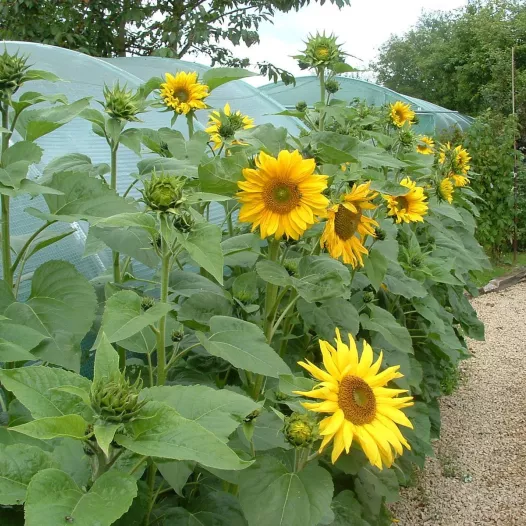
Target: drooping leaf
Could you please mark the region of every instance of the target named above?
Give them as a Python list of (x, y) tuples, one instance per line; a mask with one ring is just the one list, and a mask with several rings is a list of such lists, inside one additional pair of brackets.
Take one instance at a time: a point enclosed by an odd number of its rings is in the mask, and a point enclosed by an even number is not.
[(183, 417), (166, 404), (158, 402), (150, 402), (140, 411), (143, 418), (130, 422), (128, 435), (117, 434), (115, 439), (118, 444), (138, 454), (168, 459), (196, 461), (203, 465), (221, 469), (234, 470), (245, 469), (250, 463), (242, 460), (224, 443), (222, 439), (198, 423)]
[(406, 352), (413, 352), (411, 337), (406, 327), (399, 324), (391, 313), (378, 306), (373, 304), (369, 304), (370, 315), (362, 314), (360, 317), (361, 324), (364, 329), (379, 333), (396, 349)]
[(10, 428), (13, 431), (35, 438), (43, 440), (48, 440), (60, 437), (69, 437), (81, 440), (85, 438), (88, 424), (80, 415), (70, 414), (61, 416), (41, 418)]
[(98, 444), (107, 457), (109, 454), (109, 448), (114, 438), (115, 434), (119, 428), (121, 424), (114, 424), (106, 422), (102, 423), (93, 425), (93, 431), (96, 438)]
[(240, 499), (241, 505), (250, 526), (270, 525), (281, 526), (317, 526), (321, 518), (330, 508), (333, 492), (333, 485), (330, 474), (322, 468), (312, 463), (308, 464), (304, 469), (296, 473), (275, 457), (264, 456), (258, 458), (257, 462), (246, 470), (240, 473)]
[(208, 85), (210, 91), (226, 83), (248, 77), (258, 76), (258, 74), (241, 68), (220, 67), (218, 68), (212, 68), (206, 71), (203, 75), (202, 80), (204, 84)]
[(334, 259), (323, 256), (306, 256), (300, 259), (298, 270), (298, 274), (299, 278), (294, 278), (294, 286), (300, 296), (308, 302), (320, 301), (343, 296), (349, 292), (350, 280), (350, 274), (348, 269), (340, 262)]
[(193, 295), (184, 302), (178, 312), (177, 318), (181, 322), (191, 327), (207, 326), (212, 316), (222, 315), (223, 316), (230, 316), (232, 313), (232, 302), (228, 300), (223, 293), (219, 294), (208, 292), (201, 292)]
[(210, 319), (210, 330), (212, 334), (208, 336), (198, 333), (200, 341), (210, 354), (223, 358), (236, 367), (255, 373), (276, 378), (281, 374), (290, 374), (290, 369), (274, 350), (267, 343), (264, 335), (260, 328), (253, 324), (239, 319), (222, 316), (215, 316)]
[(365, 258), (364, 265), (364, 270), (372, 285), (377, 290), (378, 290), (384, 279), (388, 265), (388, 262), (384, 255), (379, 251), (373, 248)]
[(173, 270), (170, 275), (169, 284), (170, 290), (174, 292), (176, 296), (190, 297), (195, 294), (206, 292), (209, 292), (217, 294), (223, 294), (223, 289), (218, 285), (207, 278), (196, 273), (178, 270)]
[(79, 273), (72, 264), (62, 261), (49, 261), (40, 266), (34, 273), (29, 299), (24, 303), (16, 302), (11, 304), (4, 313), (6, 317), (43, 334), (46, 338), (31, 353), (36, 357), (78, 372), (80, 365), (80, 342), (91, 326), (95, 315), (96, 299), (93, 288), (86, 278)]
[(25, 510), (26, 516), (26, 526), (55, 526), (69, 522), (82, 526), (110, 526), (128, 510), (137, 493), (137, 484), (133, 477), (120, 471), (110, 470), (99, 477), (88, 491), (84, 492), (67, 473), (56, 469), (47, 469), (38, 473), (32, 480), (28, 487)]
[(34, 348), (43, 340), (47, 337), (39, 332), (28, 327), (6, 321), (0, 321), (0, 361), (4, 362), (30, 360), (34, 360), (34, 356), (29, 352)]
[(402, 296), (409, 299), (414, 298), (422, 298), (428, 295), (427, 289), (418, 281), (406, 275), (400, 265), (395, 261), (390, 261), (384, 278), (384, 283), (386, 286), (388, 291), (394, 294)]
[(194, 470), (195, 468), (195, 463), (188, 461), (179, 461), (157, 461), (156, 464), (162, 476), (175, 491), (179, 496), (183, 496), (183, 489), (188, 479)]

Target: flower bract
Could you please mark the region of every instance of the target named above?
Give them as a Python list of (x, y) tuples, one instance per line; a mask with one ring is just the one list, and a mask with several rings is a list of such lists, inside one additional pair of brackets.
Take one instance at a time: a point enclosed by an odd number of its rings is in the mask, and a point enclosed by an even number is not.
[(403, 377), (399, 370), (400, 366), (392, 366), (380, 372), (383, 357), (382, 352), (375, 362), (372, 347), (367, 342), (363, 341), (363, 350), (360, 357), (353, 337), (349, 334), (349, 345), (344, 343), (337, 328), (336, 333), (336, 348), (327, 342), (320, 340), (320, 345), (325, 371), (307, 360), (298, 363), (320, 382), (313, 390), (305, 392), (298, 391), (294, 393), (307, 397), (322, 400), (318, 402), (306, 402), (301, 404), (307, 409), (315, 412), (329, 414), (319, 424), (320, 434), (323, 438), (320, 448), (321, 452), (333, 440), (331, 460), (334, 464), (345, 450), (348, 454), (354, 440), (358, 443), (371, 463), (379, 468), (391, 466), (396, 454), (403, 454), (403, 446), (410, 450), (410, 446), (399, 430), (398, 425), (414, 428), (402, 409), (414, 405), (412, 396), (398, 397), (407, 390), (386, 387), (391, 380)]
[(190, 73), (180, 72), (174, 76), (169, 73), (165, 75), (165, 83), (161, 84), (161, 89), (160, 94), (165, 104), (179, 114), (187, 114), (191, 111), (207, 108), (204, 100), (209, 94), (207, 85), (198, 82), (198, 75), (194, 72)]
[(284, 235), (297, 240), (311, 226), (316, 222), (316, 217), (325, 215), (329, 200), (322, 194), (327, 187), (327, 176), (314, 174), (316, 166), (314, 159), (304, 159), (298, 151), (290, 152), (283, 149), (276, 158), (261, 152), (255, 159), (255, 168), (247, 168), (243, 170), (244, 180), (237, 183), (241, 190), (237, 196), (242, 205), (239, 215), (239, 221), (252, 223), (252, 231), (259, 227), (262, 239), (274, 235), (278, 239)]

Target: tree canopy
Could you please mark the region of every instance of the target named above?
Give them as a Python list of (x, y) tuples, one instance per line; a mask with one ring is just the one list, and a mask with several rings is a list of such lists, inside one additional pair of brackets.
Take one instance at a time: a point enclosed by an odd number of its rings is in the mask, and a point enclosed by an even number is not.
[(380, 83), (392, 89), (408, 95), (425, 99), (445, 107), (474, 115), (490, 107), (504, 115), (511, 113), (511, 48), (515, 46), (517, 112), (524, 128), (526, 124), (526, 5), (523, 0), (473, 0), (467, 6), (450, 12), (434, 12), (423, 15), (415, 27), (403, 36), (392, 36), (381, 49), (379, 58), (374, 67)]
[[(258, 29), (261, 22), (271, 20), (275, 13), (296, 10), (308, 4), (310, 0), (60, 0), (0, 0), (0, 39), (23, 40), (55, 45), (103, 57), (158, 54), (175, 58), (201, 53), (208, 55), (213, 65), (217, 64), (247, 67), (248, 59), (235, 57), (225, 44), (230, 43), (236, 45), (243, 43), (249, 46), (259, 42)], [(284, 72), (266, 63), (259, 63), (259, 67), (265, 74), (276, 75)], [(329, 0), (340, 8), (348, 4), (350, 0)], [(323, 5), (326, 0), (314, 0)]]

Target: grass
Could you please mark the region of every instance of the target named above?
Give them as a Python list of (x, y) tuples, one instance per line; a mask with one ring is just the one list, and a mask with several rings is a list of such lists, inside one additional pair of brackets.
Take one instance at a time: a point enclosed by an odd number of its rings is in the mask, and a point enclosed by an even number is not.
[(507, 253), (500, 256), (498, 260), (491, 260), (492, 268), (479, 272), (474, 273), (477, 286), (483, 286), (493, 279), (507, 274), (520, 267), (526, 267), (526, 252), (520, 252), (518, 256), (516, 265), (513, 265), (513, 253)]

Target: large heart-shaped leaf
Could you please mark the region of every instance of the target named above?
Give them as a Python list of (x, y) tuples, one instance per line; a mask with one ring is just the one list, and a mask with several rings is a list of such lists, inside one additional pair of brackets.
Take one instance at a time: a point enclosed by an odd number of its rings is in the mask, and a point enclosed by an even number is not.
[(72, 414), (55, 417), (48, 417), (35, 420), (10, 428), (12, 430), (37, 439), (44, 440), (48, 440), (61, 437), (68, 437), (80, 440), (85, 439), (88, 424), (81, 416)]
[(210, 329), (212, 334), (208, 336), (198, 333), (200, 341), (210, 354), (217, 356), (226, 360), (236, 367), (259, 374), (276, 378), (281, 374), (290, 374), (290, 369), (274, 350), (267, 343), (264, 335), (260, 328), (253, 324), (236, 318), (221, 316), (215, 316), (210, 319)]
[(136, 480), (131, 476), (119, 471), (113, 470), (106, 472), (96, 480), (88, 492), (83, 491), (68, 474), (57, 469), (46, 469), (36, 474), (28, 487), (25, 510), (26, 526), (54, 526), (71, 523), (77, 526), (110, 526), (128, 510), (137, 494), (137, 487)]
[(373, 304), (367, 304), (371, 315), (362, 314), (360, 317), (361, 324), (364, 329), (379, 333), (391, 345), (396, 349), (406, 352), (413, 352), (412, 344), (412, 340), (407, 328), (399, 324), (392, 314), (380, 307)]
[(34, 356), (29, 351), (38, 345), (46, 336), (40, 332), (24, 326), (8, 321), (0, 321), (0, 361), (5, 362), (13, 361), (34, 360)]
[(49, 261), (40, 266), (34, 274), (29, 299), (24, 303), (17, 302), (10, 305), (3, 314), (7, 317), (42, 334), (47, 338), (31, 352), (38, 358), (77, 371), (80, 367), (80, 341), (89, 330), (95, 317), (96, 301), (95, 292), (88, 280), (77, 271), (73, 265), (64, 261)]

